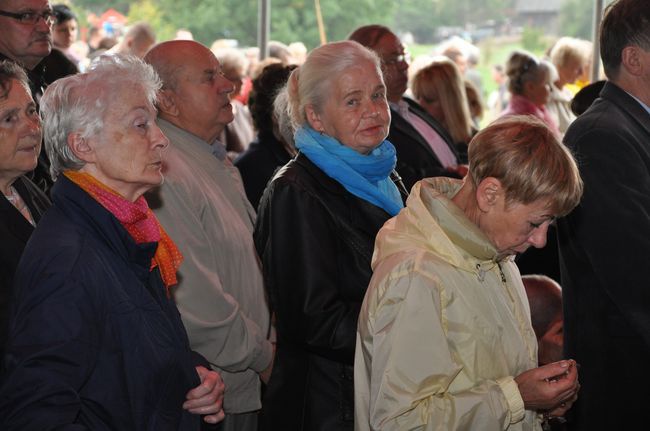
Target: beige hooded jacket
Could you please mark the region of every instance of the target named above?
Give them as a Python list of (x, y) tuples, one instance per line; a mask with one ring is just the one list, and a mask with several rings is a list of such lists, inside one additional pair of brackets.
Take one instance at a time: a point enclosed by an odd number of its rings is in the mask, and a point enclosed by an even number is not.
[(359, 316), (355, 363), (355, 430), (541, 430), (540, 417), (536, 412), (525, 410), (514, 376), (537, 366), (537, 343), (530, 321), (529, 308), (518, 269), (511, 258), (496, 262), (496, 250), (487, 238), (450, 199), (460, 189), (461, 181), (445, 178), (424, 179), (414, 186), (405, 209), (385, 224), (378, 234), (372, 264), (374, 273)]

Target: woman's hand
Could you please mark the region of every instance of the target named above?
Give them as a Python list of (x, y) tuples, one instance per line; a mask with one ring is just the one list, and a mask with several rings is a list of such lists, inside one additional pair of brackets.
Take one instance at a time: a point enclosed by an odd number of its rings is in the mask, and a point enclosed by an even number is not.
[(217, 372), (209, 370), (202, 366), (197, 366), (196, 369), (201, 381), (201, 384), (187, 393), (186, 397), (186, 401), (183, 405), (183, 408), (191, 413), (196, 414), (205, 415), (204, 421), (208, 423), (215, 424), (223, 420), (225, 415), (222, 409), (224, 391), (225, 387), (220, 376)]
[(564, 360), (529, 370), (521, 374), (514, 379), (518, 385), (526, 410), (548, 411), (550, 416), (562, 416), (571, 406), (576, 399), (579, 388), (577, 365), (574, 360)]

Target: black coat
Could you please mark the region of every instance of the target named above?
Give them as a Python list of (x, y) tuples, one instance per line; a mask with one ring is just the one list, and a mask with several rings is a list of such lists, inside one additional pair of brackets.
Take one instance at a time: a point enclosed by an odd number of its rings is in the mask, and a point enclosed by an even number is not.
[[(1, 366), (4, 355), (4, 347), (6, 340), (6, 327), (9, 317), (9, 305), (12, 294), (12, 285), (16, 268), (34, 228), (16, 208), (0, 192), (0, 364)], [(42, 215), (50, 205), (50, 201), (41, 190), (36, 187), (30, 180), (23, 176), (18, 178), (13, 184), (16, 190), (28, 207), (35, 223), (38, 223)], [(0, 374), (2, 367), (0, 366)]]
[(196, 370), (197, 358), (191, 350), (178, 310), (168, 297), (157, 268), (150, 272), (151, 261), (158, 243), (137, 244), (117, 219), (86, 193), (64, 177), (59, 177), (53, 189), (53, 205), (42, 218), (26, 247), (15, 276), (16, 298), (13, 304), (6, 358), (7, 373), (2, 379), (0, 390), (0, 430), (63, 430), (199, 430), (201, 418), (182, 409), (187, 391), (200, 384)]
[(258, 135), (258, 139), (250, 144), (248, 148), (235, 160), (234, 164), (239, 170), (243, 181), (246, 194), (248, 199), (253, 207), (257, 209), (259, 202), (268, 183), (278, 169), (286, 164), (291, 158), (290, 154), (285, 150), (281, 142), (276, 139), (272, 133)]
[[(396, 110), (391, 107), (391, 121), (389, 134), (387, 138), (396, 148), (397, 156), (396, 170), (401, 176), (406, 187), (409, 192), (414, 184), (423, 178), (441, 176), (460, 178), (457, 174), (446, 170), (437, 157), (431, 147), (418, 131), (404, 118)], [(451, 137), (441, 125), (413, 100), (403, 98), (409, 105), (410, 112), (424, 120), (447, 144), (454, 154), (458, 157), (457, 149)]]
[(273, 373), (265, 393), (260, 421), (262, 430), (279, 430), (332, 431), (353, 429), (353, 366), (358, 315), (371, 275), (371, 260), (375, 237), (379, 229), (390, 216), (382, 209), (349, 193), (341, 184), (329, 177), (300, 152), (297, 157), (280, 170), (265, 192), (261, 202), (255, 234), (256, 247), (262, 259), (266, 286), (276, 320), (277, 350)]
[(648, 273), (650, 254), (650, 115), (635, 99), (609, 81), (593, 105), (568, 128), (564, 141), (575, 153), (585, 186), (582, 202), (569, 216), (558, 221), (558, 235), (565, 316), (564, 320), (565, 354), (579, 363), (581, 388), (578, 399), (572, 410), (571, 430), (626, 430), (637, 429), (647, 422), (648, 390), (650, 386), (650, 374), (647, 369), (650, 362), (650, 280)]

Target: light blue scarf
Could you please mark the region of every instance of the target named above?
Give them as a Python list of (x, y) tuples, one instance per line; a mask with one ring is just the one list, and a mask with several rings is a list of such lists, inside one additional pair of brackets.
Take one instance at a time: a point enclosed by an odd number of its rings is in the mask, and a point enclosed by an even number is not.
[(297, 148), (330, 177), (342, 184), (346, 190), (358, 197), (367, 201), (383, 209), (392, 216), (396, 215), (403, 206), (399, 191), (389, 176), (396, 164), (396, 151), (393, 145), (386, 140), (368, 154), (364, 155), (328, 136), (320, 134), (310, 127), (304, 126), (295, 131), (295, 143)]

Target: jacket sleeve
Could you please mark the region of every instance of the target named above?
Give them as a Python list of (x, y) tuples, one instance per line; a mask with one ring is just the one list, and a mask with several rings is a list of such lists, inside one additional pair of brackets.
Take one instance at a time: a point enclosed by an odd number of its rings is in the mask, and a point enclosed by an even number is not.
[[(272, 357), (272, 347), (265, 331), (242, 311), (236, 298), (226, 291), (217, 268), (217, 261), (222, 245), (214, 241), (215, 235), (212, 230), (220, 228), (207, 220), (214, 220), (206, 214), (219, 211), (206, 202), (203, 196), (192, 196), (198, 192), (179, 183), (170, 183), (161, 188), (161, 196), (164, 203), (155, 213), (166, 232), (179, 248), (184, 258), (179, 270), (179, 286), (174, 292), (174, 298), (188, 334), (192, 348), (205, 357), (211, 364), (229, 372), (237, 372), (249, 369), (260, 372), (268, 367)], [(263, 286), (252, 284), (248, 286), (231, 286), (254, 295), (264, 295)]]
[[(359, 301), (346, 300), (340, 289), (344, 279), (340, 265), (344, 264), (337, 230), (333, 219), (324, 204), (316, 197), (295, 184), (280, 182), (273, 185), (270, 196), (265, 197), (261, 204), (256, 235), (256, 242), (263, 264), (267, 286), (276, 317), (276, 325), (283, 338), (314, 353), (332, 360), (353, 364), (357, 321), (360, 305)], [(263, 233), (267, 236), (259, 243)]]
[(74, 431), (87, 429), (79, 424), (75, 424), (81, 409), (79, 392), (95, 364), (101, 335), (100, 322), (101, 311), (94, 306), (95, 301), (81, 282), (61, 274), (51, 274), (40, 278), (38, 284), (30, 283), (22, 290), (14, 313), (6, 357), (6, 370), (0, 391), (0, 428), (6, 431), (15, 430), (59, 430)]
[[(366, 321), (368, 314), (364, 307), (359, 328), (361, 339), (372, 339), (359, 354), (368, 355), (364, 362), (371, 367), (365, 370), (370, 381), (369, 408), (369, 421), (371, 430), (453, 430), (504, 429), (523, 419), (525, 411), (523, 401), (512, 376), (504, 376), (496, 380), (483, 380), (463, 391), (450, 391), (450, 386), (459, 376), (462, 367), (448, 346), (446, 331), (450, 329), (443, 323), (442, 298), (435, 286), (439, 282), (419, 273), (405, 272), (386, 279), (375, 287), (382, 290), (390, 283), (390, 288), (376, 307), (370, 321)], [(357, 368), (354, 373), (362, 371)]]
[[(645, 340), (646, 346), (650, 349), (650, 321), (648, 317), (649, 295), (646, 287), (648, 278), (648, 252), (650, 248), (650, 177), (649, 168), (650, 154), (633, 142), (628, 132), (601, 128), (593, 128), (576, 140), (574, 147), (584, 185), (584, 193), (579, 209), (580, 218), (568, 217), (572, 233), (571, 241), (582, 249), (595, 273), (601, 287), (628, 321)], [(623, 252), (616, 252), (623, 247)]]

